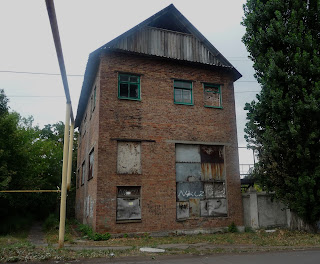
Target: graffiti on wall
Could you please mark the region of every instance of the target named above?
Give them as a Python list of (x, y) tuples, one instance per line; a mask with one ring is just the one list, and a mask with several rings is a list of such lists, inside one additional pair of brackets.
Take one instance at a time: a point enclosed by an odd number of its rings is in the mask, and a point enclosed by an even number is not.
[(224, 152), (223, 146), (195, 145), (176, 144), (176, 177), (177, 209), (177, 220), (184, 220), (193, 217), (216, 217), (227, 216), (227, 204), (225, 182), (225, 175)]

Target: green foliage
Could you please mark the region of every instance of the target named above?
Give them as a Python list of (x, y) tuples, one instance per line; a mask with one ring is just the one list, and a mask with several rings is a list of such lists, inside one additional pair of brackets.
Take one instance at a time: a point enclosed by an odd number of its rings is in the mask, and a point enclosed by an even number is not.
[[(42, 129), (33, 125), (33, 121), (32, 117), (24, 118), (15, 112), (10, 112), (7, 105), (8, 101), (3, 90), (0, 90), (0, 190), (56, 190), (61, 184), (62, 159), (63, 155), (63, 146), (64, 124), (61, 122), (51, 125), (47, 125)], [(18, 219), (28, 214), (32, 214), (37, 218), (42, 218), (46, 217), (51, 213), (57, 211), (60, 197), (60, 193), (0, 193), (0, 227), (10, 226), (10, 230), (14, 229), (11, 224), (17, 222), (12, 220), (12, 216)], [(75, 194), (75, 188), (73, 183), (73, 186), (68, 195), (69, 204), (68, 209), (74, 211), (73, 205)], [(77, 144), (74, 144), (73, 169), (72, 179), (74, 184), (75, 180), (76, 152)], [(6, 228), (0, 228), (1, 233), (6, 232)], [(77, 133), (74, 139), (76, 142)]]
[(96, 241), (102, 241), (109, 240), (111, 237), (112, 236), (108, 233), (101, 234), (99, 233), (95, 233), (94, 236), (93, 240)]
[(246, 104), (245, 110), (247, 110), (246, 139), (249, 146), (257, 151), (259, 161), (256, 165), (253, 174), (258, 180), (261, 187), (268, 191), (274, 191), (276, 198), (281, 200), (307, 222), (314, 225), (320, 216), (320, 118), (320, 2), (316, 0), (247, 0), (244, 10), (245, 15), (242, 24), (247, 28), (243, 40), (254, 63), (255, 75), (262, 88), (261, 93), (257, 96), (257, 100)]
[(54, 214), (50, 214), (45, 220), (43, 224), (43, 229), (44, 231), (48, 231), (52, 229), (57, 229), (59, 226), (59, 220), (58, 216)]
[(88, 239), (96, 241), (103, 241), (108, 240), (112, 237), (111, 236), (108, 232), (104, 233), (103, 234), (94, 232), (90, 226), (83, 224), (79, 224), (78, 229), (78, 230), (84, 234)]
[(21, 233), (24, 231), (29, 230), (29, 229), (31, 226), (34, 219), (32, 215), (28, 214), (24, 215), (24, 217), (19, 216), (21, 215), (14, 214), (13, 215), (7, 216), (5, 220), (6, 221), (1, 221), (0, 230), (0, 234), (13, 234), (18, 232)]
[(250, 227), (245, 227), (245, 230), (243, 230), (247, 233), (254, 233), (253, 229)]
[(228, 227), (228, 232), (233, 233), (238, 233), (239, 232), (237, 227), (233, 221)]

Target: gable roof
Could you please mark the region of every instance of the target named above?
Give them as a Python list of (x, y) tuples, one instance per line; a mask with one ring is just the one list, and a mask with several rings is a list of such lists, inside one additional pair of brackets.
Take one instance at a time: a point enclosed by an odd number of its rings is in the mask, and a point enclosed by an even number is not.
[[(125, 50), (131, 52), (136, 52), (148, 55), (181, 60), (205, 64), (217, 67), (222, 67), (231, 71), (234, 77), (234, 81), (238, 79), (242, 76), (222, 54), (175, 8), (176, 7), (172, 4), (152, 16), (99, 48), (94, 51), (89, 55), (78, 105), (77, 115), (75, 123), (76, 128), (80, 126), (83, 115), (86, 108), (91, 90), (99, 64), (99, 59), (100, 55), (109, 50)], [(151, 51), (150, 47), (146, 48), (145, 50), (139, 49), (134, 45), (136, 47), (129, 47), (128, 40), (138, 34), (149, 29), (164, 30), (170, 32), (174, 32), (176, 36), (180, 35), (184, 35), (188, 37), (181, 37), (181, 44), (185, 41), (192, 43), (198, 42), (195, 45), (202, 48), (202, 54), (195, 56), (182, 56), (176, 53), (174, 54), (169, 52), (165, 53), (157, 51)]]

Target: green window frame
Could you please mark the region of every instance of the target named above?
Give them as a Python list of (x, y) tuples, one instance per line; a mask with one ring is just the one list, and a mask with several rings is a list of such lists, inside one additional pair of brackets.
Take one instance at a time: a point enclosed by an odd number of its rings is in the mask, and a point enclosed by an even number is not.
[(219, 84), (204, 83), (203, 85), (204, 89), (204, 106), (206, 107), (213, 108), (217, 108), (222, 109), (222, 100), (221, 85)]
[(139, 100), (140, 100), (140, 76), (136, 75), (126, 74), (119, 74), (118, 77), (118, 98), (120, 99)]
[(174, 103), (176, 104), (193, 105), (193, 94), (192, 81), (176, 80), (174, 80)]

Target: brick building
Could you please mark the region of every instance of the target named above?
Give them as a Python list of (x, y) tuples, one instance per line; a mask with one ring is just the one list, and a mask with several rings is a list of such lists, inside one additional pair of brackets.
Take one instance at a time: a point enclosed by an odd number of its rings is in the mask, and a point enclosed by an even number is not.
[(233, 82), (242, 76), (174, 6), (170, 5), (151, 17), (90, 54), (87, 65), (76, 118), (76, 125), (79, 129), (79, 138), (76, 203), (76, 218), (82, 222), (90, 225), (98, 232), (123, 233), (152, 232), (166, 232), (198, 230), (212, 230), (219, 227), (226, 227), (233, 222), (239, 226), (243, 226), (243, 215), (240, 188), (235, 107)]

